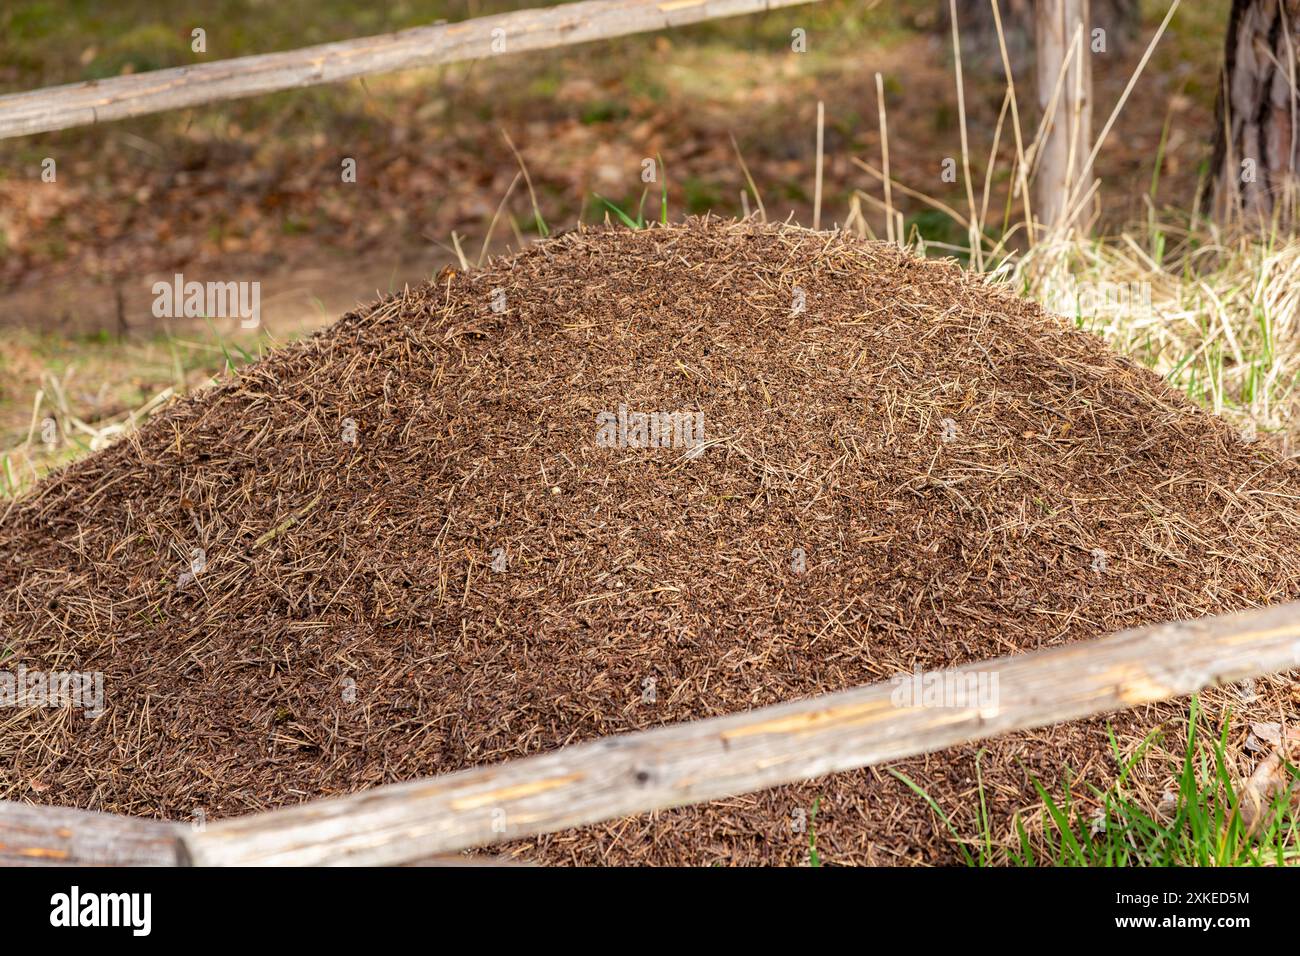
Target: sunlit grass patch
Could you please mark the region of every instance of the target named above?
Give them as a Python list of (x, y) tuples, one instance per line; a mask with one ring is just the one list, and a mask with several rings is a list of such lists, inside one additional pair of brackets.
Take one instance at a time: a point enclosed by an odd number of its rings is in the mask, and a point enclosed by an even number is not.
[[(1282, 788), (1252, 814), (1245, 785), (1234, 777), (1234, 763), (1228, 749), (1229, 720), (1216, 733), (1207, 733), (1198, 701), (1194, 697), (1189, 710), (1186, 742), (1181, 761), (1154, 768), (1148, 765), (1163, 759), (1152, 752), (1161, 731), (1154, 731), (1127, 757), (1111, 733), (1111, 751), (1118, 770), (1107, 790), (1086, 784), (1080, 793), (1068, 776), (1065, 785), (1052, 792), (1030, 777), (1041, 799), (1041, 809), (1015, 814), (1005, 833), (990, 815), (983, 778), (979, 778), (975, 833), (963, 835), (947, 812), (922, 787), (901, 772), (890, 771), (923, 799), (952, 838), (963, 861), (972, 868), (995, 865), (1116, 867), (1123, 866), (1280, 866), (1300, 863), (1300, 820), (1293, 803), (1300, 771), (1287, 762), (1282, 769), (1291, 786)], [(1168, 779), (1168, 788), (1156, 796), (1134, 782), (1138, 767)]]

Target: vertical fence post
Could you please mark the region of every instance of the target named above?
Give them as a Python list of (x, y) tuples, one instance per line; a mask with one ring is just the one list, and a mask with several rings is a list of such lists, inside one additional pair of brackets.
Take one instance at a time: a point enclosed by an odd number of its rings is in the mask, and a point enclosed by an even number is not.
[(1037, 176), (1034, 187), (1034, 206), (1040, 228), (1045, 232), (1070, 229), (1078, 223), (1083, 200), (1092, 186), (1093, 175), (1088, 159), (1092, 146), (1091, 115), (1092, 90), (1089, 0), (1038, 0), (1035, 7), (1038, 101), (1047, 123), (1040, 146)]

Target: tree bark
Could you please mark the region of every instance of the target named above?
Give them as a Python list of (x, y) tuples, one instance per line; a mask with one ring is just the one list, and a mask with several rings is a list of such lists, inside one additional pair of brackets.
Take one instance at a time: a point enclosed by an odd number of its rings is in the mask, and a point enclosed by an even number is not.
[(1221, 224), (1258, 222), (1276, 216), (1279, 222), (1291, 225), (1295, 223), (1297, 151), (1295, 133), (1299, 106), (1295, 95), (1297, 47), (1300, 42), (1300, 0), (1234, 0), (1228, 25), (1216, 113), (1216, 129), (1212, 167), (1214, 179), (1210, 199), (1213, 214)]

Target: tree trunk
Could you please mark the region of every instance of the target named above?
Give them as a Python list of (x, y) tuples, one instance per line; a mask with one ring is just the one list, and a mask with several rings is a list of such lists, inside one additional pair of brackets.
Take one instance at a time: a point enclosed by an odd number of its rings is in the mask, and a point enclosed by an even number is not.
[(1087, 161), (1092, 148), (1091, 123), (1092, 82), (1088, 0), (1038, 0), (1036, 8), (1037, 83), (1039, 106), (1048, 123), (1039, 149), (1033, 199), (1035, 219), (1044, 230), (1067, 229), (1077, 224), (1092, 181), (1092, 170)]
[(1300, 0), (1234, 0), (1230, 14), (1216, 112), (1216, 130), (1212, 170), (1214, 179), (1211, 202), (1214, 217), (1222, 224), (1236, 222), (1257, 223), (1275, 216), (1280, 223), (1295, 224), (1297, 152), (1295, 134), (1298, 106), (1295, 94), (1297, 46), (1300, 41)]

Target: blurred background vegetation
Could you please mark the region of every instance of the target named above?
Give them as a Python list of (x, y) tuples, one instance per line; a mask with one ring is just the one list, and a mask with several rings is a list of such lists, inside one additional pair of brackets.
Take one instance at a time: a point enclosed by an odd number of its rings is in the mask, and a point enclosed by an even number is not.
[[(826, 103), (824, 224), (884, 235), (880, 183), (853, 160), (880, 165), (875, 74), (881, 73), (895, 180), (954, 208), (964, 208), (964, 185), (940, 178), (941, 161), (962, 155), (951, 40), (939, 0), (835, 0), (606, 42), (388, 75), (0, 142), (0, 486), (18, 492), (48, 467), (111, 440), (170, 397), (326, 323), (380, 293), (424, 280), (461, 254), (501, 253), (535, 238), (537, 228), (510, 143), (517, 146), (551, 231), (605, 220), (604, 196), (630, 209), (640, 198), (642, 161), (661, 156), (672, 218), (708, 212), (737, 216), (753, 205), (744, 168), (754, 181), (769, 218), (811, 222), (818, 101)], [(1145, 284), (1156, 292), (1142, 316), (1075, 316), (1216, 409), (1286, 437), (1293, 370), (1274, 313), (1295, 303), (1245, 279), (1276, 251), (1225, 247), (1189, 217), (1198, 185), (1205, 179), (1229, 0), (1183, 3), (1100, 154), (1099, 240), (1046, 263), (1013, 257), (987, 264), (1022, 292), (1059, 300), (1047, 279)], [(0, 94), (333, 41), (545, 4), (406, 0), (10, 0), (0, 12)], [(1005, 127), (989, 164), (1006, 80), (996, 60), (965, 63), (966, 119), (975, 181), (991, 190), (990, 234), (1008, 229), (1011, 135)], [(157, 320), (151, 315), (152, 283), (183, 272), (187, 279), (262, 282), (263, 327), (246, 333), (235, 320)], [(1144, 0), (1135, 41), (1094, 57), (1098, 126), (1117, 100), (1169, 4)], [(965, 230), (934, 205), (895, 191), (908, 238), (926, 253), (966, 258)], [(1022, 109), (1032, 115), (1034, 72), (1015, 63)], [(1190, 262), (1213, 247), (1213, 264), (1186, 281)], [(191, 29), (206, 30), (206, 53), (191, 52)], [(791, 52), (791, 31), (807, 31), (807, 53)], [(359, 181), (344, 184), (342, 159), (355, 158)], [(54, 158), (56, 183), (40, 181), (41, 161)], [(1289, 259), (1271, 263), (1278, 282), (1290, 282)], [(41, 424), (52, 418), (58, 441), (41, 442)]]

